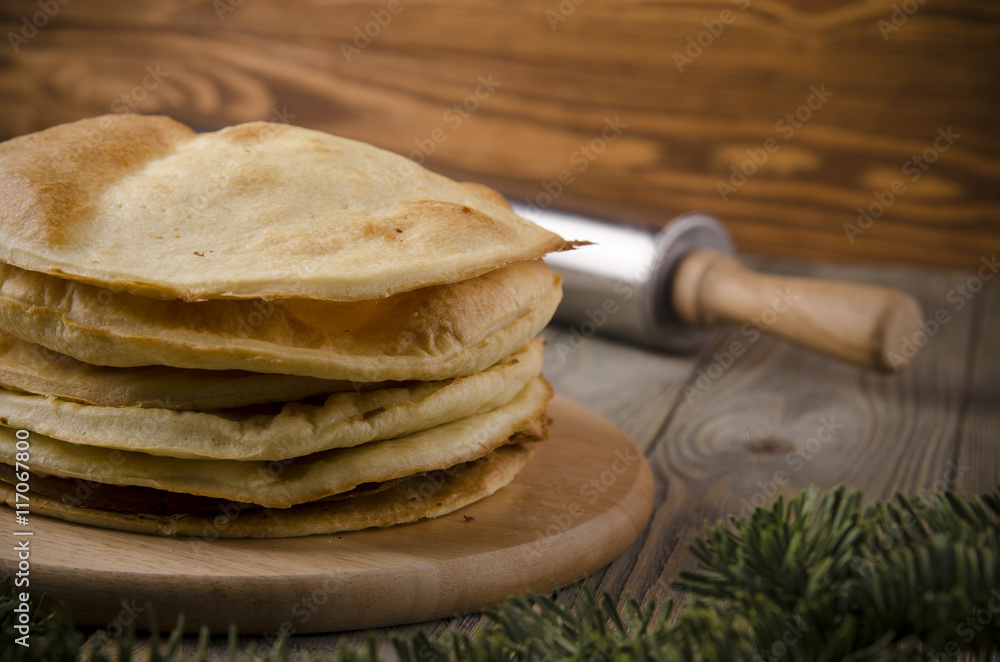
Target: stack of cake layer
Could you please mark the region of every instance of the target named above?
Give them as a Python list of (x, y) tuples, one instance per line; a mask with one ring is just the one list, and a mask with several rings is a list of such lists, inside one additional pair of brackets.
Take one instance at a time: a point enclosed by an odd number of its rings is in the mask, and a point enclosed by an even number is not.
[[(201, 135), (166, 117), (115, 115), (62, 125), (0, 144), (0, 490), (9, 506), (15, 505), (14, 483), (28, 482), (32, 512), (99, 526), (169, 535), (277, 537), (325, 533), (396, 524), (444, 514), (491, 494), (514, 478), (548, 430), (544, 409), (552, 394), (541, 373), (541, 343), (536, 336), (550, 319), (561, 296), (559, 278), (539, 258), (570, 244), (515, 215), (500, 195), (481, 185), (457, 183), (369, 145), (287, 125), (251, 123)], [(28, 437), (28, 454), (19, 458), (18, 437)]]

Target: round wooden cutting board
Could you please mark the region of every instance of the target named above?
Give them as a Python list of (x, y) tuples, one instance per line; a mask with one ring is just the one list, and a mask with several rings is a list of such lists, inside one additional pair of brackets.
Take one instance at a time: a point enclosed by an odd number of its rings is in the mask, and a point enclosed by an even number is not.
[[(530, 590), (546, 592), (591, 574), (618, 556), (639, 536), (652, 512), (653, 476), (642, 454), (616, 426), (581, 405), (557, 396), (550, 405), (551, 434), (515, 481), (492, 496), (446, 516), (412, 524), (333, 535), (273, 540), (235, 539), (210, 541), (166, 538), (99, 529), (35, 516), (30, 516), (30, 591), (35, 600), (45, 591), (71, 605), (77, 624), (107, 628), (113, 632), (135, 617), (143, 625), (142, 605), (151, 601), (161, 626), (171, 626), (182, 611), (189, 631), (205, 624), (219, 634), (235, 622), (241, 634), (307, 633), (369, 628), (430, 620), (480, 610)], [(11, 544), (0, 546), (0, 568), (8, 574), (17, 566)], [(12, 538), (14, 512), (0, 507), (0, 527)], [(123, 599), (137, 609), (122, 607)]]

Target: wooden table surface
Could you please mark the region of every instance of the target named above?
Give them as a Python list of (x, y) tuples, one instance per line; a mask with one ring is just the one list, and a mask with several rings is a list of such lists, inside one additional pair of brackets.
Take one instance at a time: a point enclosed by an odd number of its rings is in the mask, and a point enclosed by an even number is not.
[[(867, 499), (888, 499), (898, 492), (913, 494), (948, 488), (969, 493), (988, 491), (1000, 481), (1000, 349), (995, 341), (1000, 320), (1000, 276), (986, 281), (974, 272), (878, 268), (786, 261), (744, 260), (767, 272), (856, 280), (892, 286), (914, 294), (923, 306), (925, 318), (944, 318), (906, 372), (888, 375), (871, 373), (833, 361), (764, 336), (753, 342), (738, 329), (722, 329), (694, 356), (661, 355), (598, 338), (589, 338), (572, 353), (554, 351), (571, 338), (568, 328), (549, 327), (545, 372), (559, 393), (589, 406), (621, 427), (647, 454), (656, 482), (656, 498), (651, 523), (626, 553), (588, 580), (594, 587), (620, 597), (627, 592), (641, 601), (682, 598), (668, 586), (681, 570), (695, 567), (686, 543), (701, 531), (703, 520), (746, 511), (748, 504), (770, 503), (776, 493), (792, 495), (814, 483), (826, 489), (842, 483), (865, 491)], [(457, 629), (471, 632), (488, 621), (474, 614), (433, 622), (376, 631), (382, 650), (391, 656), (389, 636), (410, 634), (417, 626), (434, 635)], [(333, 653), (343, 645), (361, 646), (365, 632), (292, 637), (291, 650)], [(713, 363), (729, 363), (722, 354), (736, 340), (748, 348), (720, 376)], [(225, 639), (218, 638), (211, 647), (224, 651)], [(265, 640), (247, 637), (245, 642), (265, 646)], [(718, 376), (710, 383), (701, 378), (703, 373)], [(194, 639), (184, 649), (193, 654)], [(563, 598), (572, 601), (572, 589)]]

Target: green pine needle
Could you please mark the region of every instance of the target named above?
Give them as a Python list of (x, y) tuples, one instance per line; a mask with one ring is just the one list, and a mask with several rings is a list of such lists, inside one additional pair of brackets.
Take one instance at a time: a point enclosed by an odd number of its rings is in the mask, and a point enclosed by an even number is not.
[[(931, 659), (967, 652), (1000, 651), (1000, 486), (992, 492), (971, 498), (948, 492), (930, 498), (897, 496), (896, 501), (864, 506), (861, 492), (809, 490), (790, 500), (779, 497), (770, 509), (757, 508), (748, 521), (734, 516), (710, 526), (689, 546), (699, 565), (695, 572), (683, 572), (673, 586), (693, 596), (676, 610), (671, 602), (658, 617), (654, 603), (641, 605), (627, 595), (620, 609), (610, 594), (595, 595), (587, 585), (569, 609), (552, 596), (516, 597), (487, 613), (494, 623), (472, 634), (456, 631), (434, 638), (421, 631), (406, 638), (391, 636), (391, 647), (400, 661), (460, 661), (464, 662), (584, 660), (760, 660), (857, 661)], [(31, 648), (15, 645), (16, 591), (11, 577), (0, 586), (0, 662), (83, 660), (111, 662), (105, 651), (116, 649), (117, 662), (130, 660), (136, 635), (130, 627), (109, 647), (85, 642), (66, 608), (43, 597), (30, 613)], [(176, 661), (181, 655), (183, 620), (179, 621), (163, 643), (151, 605), (146, 607), (150, 617), (149, 656), (155, 662)], [(235, 627), (229, 629), (228, 660), (290, 661), (286, 637), (259, 655), (254, 643), (240, 651)], [(302, 661), (375, 662), (380, 660), (375, 635), (369, 635), (362, 649), (343, 648), (334, 657), (300, 655)], [(194, 654), (199, 661), (208, 659), (209, 630), (201, 628)]]

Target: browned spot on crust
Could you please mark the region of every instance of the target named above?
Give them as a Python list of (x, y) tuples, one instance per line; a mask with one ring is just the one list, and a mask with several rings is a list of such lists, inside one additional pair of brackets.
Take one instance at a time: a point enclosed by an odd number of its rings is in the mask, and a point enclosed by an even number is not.
[[(480, 195), (491, 200), (497, 204), (501, 204), (508, 209), (512, 209), (508, 200), (500, 193), (494, 189), (481, 183), (473, 182), (461, 182), (462, 185)], [(567, 241), (563, 241), (562, 244), (555, 243), (547, 249), (550, 252), (560, 252), (570, 250), (580, 246), (590, 245), (593, 242), (582, 240), (571, 240)]]
[(258, 121), (238, 125), (221, 130), (216, 135), (235, 144), (250, 146), (272, 139), (288, 130), (289, 125), (281, 123)]
[(91, 218), (95, 200), (107, 186), (151, 161), (169, 154), (179, 144), (195, 136), (189, 128), (167, 117), (120, 114), (96, 117), (54, 127), (0, 144), (0, 222), (6, 225), (9, 233), (25, 244), (48, 248), (73, 241), (78, 229)]
[(363, 413), (362, 417), (366, 420), (377, 415), (386, 411), (385, 407), (380, 407)]
[(312, 151), (324, 154), (330, 154), (339, 153), (339, 150), (336, 150), (322, 140), (317, 138), (311, 138), (304, 142), (303, 148), (307, 151)]
[[(380, 228), (385, 228), (386, 234), (401, 228), (412, 228), (416, 233), (426, 228), (432, 229), (434, 234), (451, 238), (457, 234), (468, 238), (470, 242), (507, 242), (516, 241), (517, 237), (516, 229), (490, 215), (464, 205), (441, 201), (419, 200), (410, 203), (395, 215), (373, 222)], [(433, 222), (426, 221), (433, 218)]]

